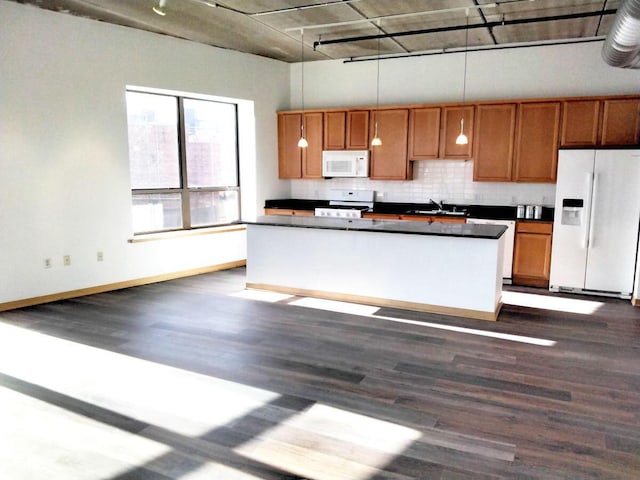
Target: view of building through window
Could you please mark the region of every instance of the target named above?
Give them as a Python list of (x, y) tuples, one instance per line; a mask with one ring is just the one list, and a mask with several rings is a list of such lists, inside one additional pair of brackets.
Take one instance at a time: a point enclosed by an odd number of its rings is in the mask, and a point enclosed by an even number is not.
[(127, 91), (127, 100), (130, 167), (134, 232), (138, 233), (190, 228), (228, 224), (239, 220), (239, 196), (237, 130), (237, 108), (235, 104), (134, 91)]

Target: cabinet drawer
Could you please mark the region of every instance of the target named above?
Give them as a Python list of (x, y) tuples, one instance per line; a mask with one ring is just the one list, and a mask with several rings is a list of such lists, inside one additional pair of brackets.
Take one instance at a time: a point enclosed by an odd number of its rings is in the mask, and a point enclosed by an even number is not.
[(534, 222), (518, 221), (516, 225), (516, 233), (529, 233), (548, 234), (552, 234), (553, 226), (553, 222)]
[(402, 217), (398, 214), (373, 213), (372, 213), (363, 213), (363, 218), (370, 219), (391, 220), (398, 220)]
[(314, 210), (285, 209), (281, 208), (265, 208), (265, 215), (286, 215), (309, 216), (314, 216), (315, 214)]

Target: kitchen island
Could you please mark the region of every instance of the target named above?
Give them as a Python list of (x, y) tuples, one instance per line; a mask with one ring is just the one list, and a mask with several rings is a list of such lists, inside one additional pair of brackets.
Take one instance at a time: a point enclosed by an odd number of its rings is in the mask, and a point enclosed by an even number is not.
[(455, 223), (440, 223), (311, 217), (266, 216), (247, 223), (247, 287), (307, 296), (489, 320), (496, 320), (501, 306), (503, 236), (506, 226)]

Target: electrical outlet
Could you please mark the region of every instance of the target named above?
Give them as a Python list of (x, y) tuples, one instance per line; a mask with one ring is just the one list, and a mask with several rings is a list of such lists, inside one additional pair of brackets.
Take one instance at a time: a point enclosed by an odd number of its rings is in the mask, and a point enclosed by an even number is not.
[(47, 269), (52, 267), (52, 263), (51, 258), (45, 258), (44, 261), (44, 268)]
[(63, 256), (63, 262), (64, 266), (70, 266), (71, 264), (71, 257), (70, 255), (67, 255)]
[(98, 262), (102, 262), (104, 258), (103, 253), (102, 251), (98, 251), (97, 254), (97, 260)]

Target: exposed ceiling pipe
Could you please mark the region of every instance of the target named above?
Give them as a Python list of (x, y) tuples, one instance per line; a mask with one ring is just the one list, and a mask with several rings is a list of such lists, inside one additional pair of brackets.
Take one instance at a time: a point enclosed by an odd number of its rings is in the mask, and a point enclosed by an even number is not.
[(364, 35), (352, 37), (321, 40), (315, 41), (313, 45), (314, 49), (321, 46), (372, 40), (379, 38), (399, 37), (420, 35), (470, 29), (478, 29), (516, 25), (539, 23), (563, 20), (568, 20), (615, 14), (617, 10), (611, 9), (594, 11), (579, 13), (540, 17), (514, 19), (474, 24), (468, 25), (452, 26), (396, 32), (381, 34)]
[(628, 0), (618, 9), (614, 23), (605, 41), (602, 51), (602, 56), (605, 62), (610, 65), (615, 67), (630, 68), (640, 68), (640, 0)]

